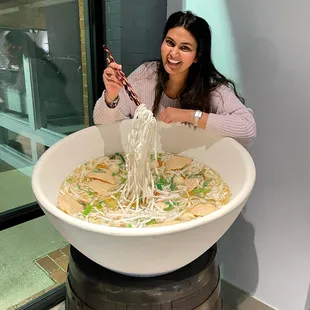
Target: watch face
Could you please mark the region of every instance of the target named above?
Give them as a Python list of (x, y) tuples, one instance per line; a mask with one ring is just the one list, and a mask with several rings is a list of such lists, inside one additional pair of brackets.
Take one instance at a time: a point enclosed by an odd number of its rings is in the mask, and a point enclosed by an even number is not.
[(195, 117), (200, 118), (202, 117), (203, 113), (200, 111), (196, 111), (195, 113)]

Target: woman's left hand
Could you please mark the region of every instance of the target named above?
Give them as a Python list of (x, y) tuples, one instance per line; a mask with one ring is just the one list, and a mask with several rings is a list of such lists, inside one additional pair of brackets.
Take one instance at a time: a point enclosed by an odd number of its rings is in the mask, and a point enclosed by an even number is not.
[(159, 120), (169, 124), (170, 123), (174, 123), (181, 122), (179, 123), (186, 122), (191, 122), (191, 110), (180, 109), (171, 107), (168, 107), (159, 114)]

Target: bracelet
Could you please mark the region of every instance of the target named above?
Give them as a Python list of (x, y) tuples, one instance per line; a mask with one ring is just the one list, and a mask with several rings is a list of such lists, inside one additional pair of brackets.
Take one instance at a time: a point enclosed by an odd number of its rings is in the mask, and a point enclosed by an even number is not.
[[(104, 90), (104, 100), (106, 104), (109, 108), (114, 108), (118, 105), (120, 98), (118, 95), (117, 97), (115, 100), (111, 100), (108, 96), (106, 90)], [(105, 99), (105, 95), (110, 102), (109, 104)]]

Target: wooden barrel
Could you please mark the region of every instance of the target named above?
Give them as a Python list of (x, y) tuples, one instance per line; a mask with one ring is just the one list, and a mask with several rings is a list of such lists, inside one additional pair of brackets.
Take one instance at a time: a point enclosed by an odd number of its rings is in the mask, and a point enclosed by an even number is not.
[(67, 292), (66, 305), (66, 310), (169, 310), (218, 310), (222, 309), (222, 303), (220, 293), (220, 273), (218, 263), (216, 257), (217, 249), (216, 245), (210, 249), (190, 264), (172, 273), (161, 276), (149, 278), (140, 278), (125, 276), (111, 271), (95, 263), (71, 246), (70, 251), (70, 257), (66, 287)]

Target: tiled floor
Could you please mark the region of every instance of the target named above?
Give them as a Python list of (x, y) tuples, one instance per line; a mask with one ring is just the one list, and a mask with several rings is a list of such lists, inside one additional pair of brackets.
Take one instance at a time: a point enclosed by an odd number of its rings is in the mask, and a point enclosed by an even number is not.
[[(61, 283), (65, 281), (66, 272), (66, 268), (68, 261), (68, 249), (64, 247), (68, 244), (52, 225), (45, 216), (37, 219), (1, 232), (0, 245), (1, 252), (0, 257), (0, 310), (15, 309), (17, 305), (20, 306), (37, 297)], [(31, 186), (31, 178), (0, 160), (0, 213), (20, 206), (35, 201)], [(49, 273), (39, 266), (39, 259), (48, 256), (56, 266), (54, 272)], [(56, 249), (63, 249), (57, 253)]]
[[(48, 254), (65, 247), (67, 243), (49, 221), (46, 216), (44, 216), (1, 232), (0, 245), (1, 252), (0, 259), (0, 310), (6, 310), (22, 302), (26, 302), (28, 298), (37, 296), (58, 285), (57, 283), (36, 264), (37, 260)], [(63, 258), (58, 263), (61, 271), (60, 263), (65, 268)]]
[(60, 284), (65, 282), (66, 280), (67, 273), (67, 268), (69, 261), (69, 246), (67, 246), (63, 248), (52, 252), (36, 260), (36, 264), (56, 283)]

